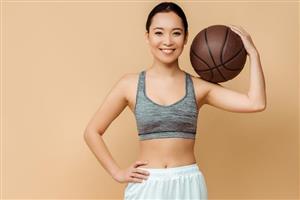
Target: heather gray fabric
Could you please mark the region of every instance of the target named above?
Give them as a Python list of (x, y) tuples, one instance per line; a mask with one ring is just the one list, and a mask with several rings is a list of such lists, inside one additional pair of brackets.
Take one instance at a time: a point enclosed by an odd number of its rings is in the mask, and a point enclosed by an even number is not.
[(158, 104), (153, 101), (146, 95), (145, 90), (145, 69), (139, 73), (138, 86), (136, 96), (136, 104), (134, 110), (137, 124), (139, 139), (143, 140), (159, 138), (184, 138), (195, 139), (195, 136), (197, 128), (197, 123), (198, 113), (194, 89), (192, 80), (189, 74), (185, 72), (185, 96), (176, 102), (170, 105), (165, 106)]

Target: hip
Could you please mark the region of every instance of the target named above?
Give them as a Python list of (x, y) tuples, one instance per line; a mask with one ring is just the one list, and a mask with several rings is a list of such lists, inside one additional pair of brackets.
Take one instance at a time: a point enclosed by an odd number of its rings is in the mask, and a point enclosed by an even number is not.
[(145, 165), (142, 165), (143, 168), (162, 168), (167, 169), (165, 168), (170, 168), (188, 165), (194, 164), (197, 162), (193, 153), (189, 153), (191, 154), (185, 154), (181, 156), (175, 155), (177, 156), (173, 156), (153, 155), (149, 155), (141, 154), (138, 158), (137, 160), (141, 161), (145, 161), (149, 162)]
[(138, 167), (138, 168), (146, 170), (150, 173), (148, 179), (143, 181), (142, 183), (128, 183), (125, 189), (125, 199), (202, 199), (207, 199), (207, 193), (206, 182), (204, 176), (197, 163), (190, 164), (176, 167), (162, 168), (148, 168)]

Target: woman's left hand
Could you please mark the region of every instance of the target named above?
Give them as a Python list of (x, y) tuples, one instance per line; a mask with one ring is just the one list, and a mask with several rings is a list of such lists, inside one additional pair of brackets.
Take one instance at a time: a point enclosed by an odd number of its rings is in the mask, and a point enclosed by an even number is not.
[(233, 25), (229, 24), (231, 25), (228, 25), (231, 29), (233, 31), (240, 36), (246, 50), (248, 54), (249, 55), (257, 53), (256, 47), (255, 47), (250, 35), (250, 34), (245, 31), (241, 26)]

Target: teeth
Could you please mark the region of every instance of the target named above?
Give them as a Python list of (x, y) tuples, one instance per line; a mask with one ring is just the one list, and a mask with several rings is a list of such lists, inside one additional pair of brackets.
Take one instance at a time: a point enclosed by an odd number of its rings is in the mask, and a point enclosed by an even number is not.
[(169, 49), (163, 49), (161, 50), (165, 53), (170, 53), (174, 51), (175, 50)]

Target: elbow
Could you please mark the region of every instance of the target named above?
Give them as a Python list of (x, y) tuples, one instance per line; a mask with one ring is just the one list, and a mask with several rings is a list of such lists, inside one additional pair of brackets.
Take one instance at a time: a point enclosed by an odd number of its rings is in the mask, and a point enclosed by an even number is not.
[(255, 108), (256, 113), (257, 112), (261, 112), (265, 110), (266, 108), (266, 104), (261, 104), (263, 105), (257, 105)]
[(103, 134), (94, 130), (86, 129), (83, 134), (84, 141), (85, 140), (87, 140), (90, 136), (91, 134), (95, 135), (94, 134), (102, 136)]
[(89, 132), (88, 131), (84, 131), (83, 136), (84, 141), (87, 141), (88, 135), (89, 137)]
[(83, 133), (84, 140), (85, 139), (86, 139), (90, 132), (91, 131), (87, 128), (86, 127)]

